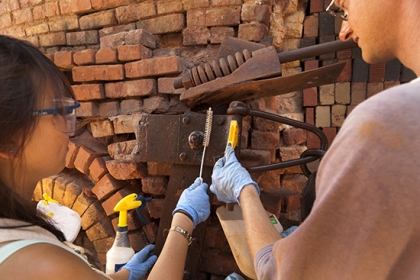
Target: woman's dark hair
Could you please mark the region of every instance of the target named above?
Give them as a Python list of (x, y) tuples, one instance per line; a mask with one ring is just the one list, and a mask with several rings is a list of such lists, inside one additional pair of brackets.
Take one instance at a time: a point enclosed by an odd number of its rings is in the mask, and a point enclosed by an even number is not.
[[(64, 75), (49, 58), (34, 46), (28, 42), (0, 35), (0, 149), (5, 150), (13, 147), (13, 154), (17, 155), (23, 150), (27, 142), (31, 137), (39, 119), (32, 115), (43, 99), (47, 89), (53, 93), (52, 98), (72, 97), (73, 93), (70, 84)], [(65, 240), (63, 233), (57, 229), (47, 221), (37, 216), (36, 209), (32, 203), (21, 198), (10, 186), (6, 185), (0, 177), (0, 218), (16, 219), (34, 225), (40, 226), (50, 231), (61, 240)]]

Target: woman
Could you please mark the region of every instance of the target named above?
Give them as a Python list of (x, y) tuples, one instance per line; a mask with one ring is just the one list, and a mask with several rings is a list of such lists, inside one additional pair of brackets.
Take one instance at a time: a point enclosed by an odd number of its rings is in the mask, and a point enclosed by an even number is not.
[[(70, 136), (75, 132), (75, 109), (81, 105), (72, 98), (73, 94), (70, 84), (58, 68), (35, 47), (26, 42), (0, 35), (0, 274), (2, 280), (20, 279), (43, 280), (49, 279), (72, 280), (76, 277), (80, 279), (99, 279), (138, 280), (147, 274), (157, 259), (153, 254), (154, 245), (148, 245), (134, 256), (118, 273), (107, 275), (102, 272), (91, 268), (85, 259), (64, 245), (64, 234), (45, 220), (37, 216), (36, 209), (31, 200), (36, 184), (42, 179), (60, 172), (65, 166), (65, 161)], [(173, 213), (174, 217), (159, 259), (147, 279), (182, 279), (188, 247), (192, 240), (191, 233), (197, 224), (207, 219), (210, 213), (210, 205), (207, 190), (208, 186), (198, 178), (193, 185), (183, 192)]]

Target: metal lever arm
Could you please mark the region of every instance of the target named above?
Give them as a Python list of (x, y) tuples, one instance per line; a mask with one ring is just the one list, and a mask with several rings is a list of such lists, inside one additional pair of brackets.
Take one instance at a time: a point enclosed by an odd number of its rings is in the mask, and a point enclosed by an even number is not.
[(261, 172), (289, 167), (299, 165), (301, 166), (302, 170), (307, 177), (310, 173), (306, 166), (307, 163), (314, 161), (318, 159), (324, 155), (327, 149), (328, 145), (327, 137), (325, 135), (321, 130), (309, 124), (305, 123), (281, 116), (261, 111), (253, 110), (247, 108), (243, 102), (236, 101), (232, 102), (227, 111), (227, 115), (232, 115), (236, 114), (246, 116), (252, 116), (259, 117), (270, 120), (286, 124), (309, 131), (315, 134), (320, 140), (320, 149), (309, 149), (303, 153), (299, 159), (295, 159), (277, 163), (259, 166), (249, 167), (246, 169), (250, 172)]

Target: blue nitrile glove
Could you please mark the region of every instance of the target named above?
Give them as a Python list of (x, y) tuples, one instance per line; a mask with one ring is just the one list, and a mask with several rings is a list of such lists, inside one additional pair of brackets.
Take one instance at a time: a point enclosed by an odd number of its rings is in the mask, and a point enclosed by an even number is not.
[(257, 183), (253, 181), (250, 175), (246, 169), (239, 163), (236, 157), (233, 149), (229, 143), (226, 148), (224, 157), (218, 160), (215, 164), (212, 175), (212, 184), (210, 187), (210, 191), (214, 193), (217, 196), (218, 200), (227, 203), (231, 203), (238, 202), (240, 205), (238, 198), (243, 187), (250, 184), (254, 185), (257, 190), (258, 194), (260, 194), (259, 187)]
[(175, 209), (172, 213), (173, 215), (177, 212), (181, 212), (185, 214), (191, 218), (194, 224), (194, 228), (200, 223), (204, 221), (209, 217), (210, 213), (210, 206), (209, 197), (207, 193), (208, 185), (205, 183), (201, 183), (201, 178), (197, 177), (191, 186), (183, 191)]
[(295, 231), (298, 227), (299, 226), (293, 226), (289, 228), (288, 229), (283, 231), (282, 233), (281, 231), (281, 236), (284, 238), (288, 236)]
[(125, 269), (129, 270), (130, 274), (128, 280), (139, 280), (147, 274), (155, 263), (157, 259), (156, 255), (149, 255), (153, 253), (155, 245), (149, 244), (140, 251), (135, 254), (129, 261), (128, 263), (124, 265), (121, 269)]

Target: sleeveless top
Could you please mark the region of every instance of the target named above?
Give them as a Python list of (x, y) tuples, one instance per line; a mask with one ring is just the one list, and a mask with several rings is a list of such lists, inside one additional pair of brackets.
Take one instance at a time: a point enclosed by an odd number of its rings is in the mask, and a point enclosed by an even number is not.
[[(0, 227), (0, 245), (5, 242), (11, 242), (0, 247), (0, 265), (9, 257), (21, 249), (22, 249), (33, 244), (45, 243), (54, 245), (62, 248), (80, 257), (87, 265), (91, 266), (88, 261), (75, 247), (79, 247), (70, 243), (67, 245), (59, 240), (50, 232), (38, 226), (25, 226), (27, 227), (5, 229)], [(10, 219), (0, 218), (0, 226), (5, 227), (12, 227), (29, 225), (27, 223)], [(105, 273), (97, 269), (92, 267), (92, 269), (108, 279), (112, 279)]]

